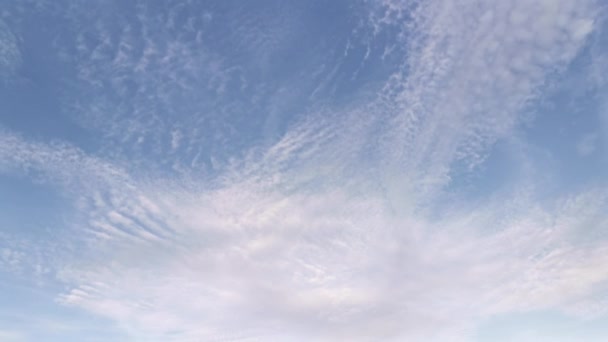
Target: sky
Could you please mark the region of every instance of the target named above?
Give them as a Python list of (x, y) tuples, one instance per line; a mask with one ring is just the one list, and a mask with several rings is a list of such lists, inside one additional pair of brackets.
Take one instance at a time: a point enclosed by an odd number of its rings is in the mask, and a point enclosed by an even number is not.
[(212, 1), (12, 0), (0, 2), (0, 341), (607, 341), (608, 331), (608, 8), (603, 0), (309, 0)]

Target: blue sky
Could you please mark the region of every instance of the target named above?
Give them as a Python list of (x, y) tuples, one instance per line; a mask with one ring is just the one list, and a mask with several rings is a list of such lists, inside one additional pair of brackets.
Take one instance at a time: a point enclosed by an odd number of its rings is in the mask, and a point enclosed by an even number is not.
[(0, 341), (608, 341), (608, 40), (605, 4), (601, 0), (419, 1), (46, 1), (3, 1), (0, 11)]

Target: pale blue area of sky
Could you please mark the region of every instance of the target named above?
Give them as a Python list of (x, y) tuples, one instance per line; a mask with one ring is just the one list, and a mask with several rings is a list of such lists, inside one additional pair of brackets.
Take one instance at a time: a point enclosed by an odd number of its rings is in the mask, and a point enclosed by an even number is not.
[(608, 322), (608, 316), (603, 316), (580, 320), (567, 315), (557, 313), (553, 311), (540, 311), (534, 312), (504, 315), (491, 318), (486, 321), (476, 334), (475, 340), (480, 341), (558, 341), (562, 342), (571, 341), (603, 341), (606, 337), (605, 327)]
[(89, 314), (85, 312), (60, 306), (49, 297), (49, 293), (44, 291), (44, 286), (34, 284), (20, 276), (13, 277), (3, 274), (0, 278), (2, 282), (0, 289), (7, 295), (0, 296), (0, 303), (3, 307), (0, 311), (0, 330), (5, 331), (22, 331), (26, 341), (44, 340), (49, 341), (106, 341), (110, 340), (117, 341), (128, 341), (127, 336), (118, 329), (113, 322)]

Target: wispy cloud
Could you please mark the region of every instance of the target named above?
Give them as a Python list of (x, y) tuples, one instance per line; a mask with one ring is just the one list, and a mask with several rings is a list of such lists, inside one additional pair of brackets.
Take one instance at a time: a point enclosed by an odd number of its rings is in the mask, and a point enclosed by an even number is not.
[[(59, 297), (59, 303), (79, 307), (117, 321), (136, 338), (188, 340), (247, 337), (274, 338), (354, 339), (447, 338), (466, 338), (461, 329), (469, 328), (476, 317), (512, 311), (557, 308), (578, 314), (591, 314), (597, 307), (580, 308), (593, 300), (592, 289), (608, 277), (601, 266), (606, 263), (606, 243), (593, 238), (606, 223), (607, 195), (600, 191), (571, 196), (539, 206), (537, 199), (530, 195), (502, 196), (475, 208), (455, 206), (441, 218), (393, 213), (382, 192), (363, 190), (360, 185), (312, 190), (285, 178), (274, 177), (252, 168), (244, 168), (246, 177), (235, 176), (218, 188), (193, 192), (179, 183), (163, 189), (141, 181), (126, 194), (112, 195), (115, 190), (106, 189), (106, 199), (100, 199), (97, 191), (87, 195), (92, 205), (83, 210), (88, 229), (103, 231), (89, 246), (89, 260), (83, 264), (82, 256), (63, 265), (58, 277), (73, 288)], [(171, 236), (153, 235), (152, 229), (160, 224), (177, 233)], [(276, 153), (262, 165), (299, 155)], [(120, 189), (119, 181), (103, 184)], [(441, 335), (435, 333), (438, 323), (443, 327)], [(584, 228), (587, 238), (577, 237)], [(238, 326), (236, 337), (229, 335)]]
[[(547, 76), (564, 68), (576, 54), (593, 28), (594, 14), (592, 3), (571, 4), (566, 2), (541, 3), (525, 1), (503, 3), (471, 2), (465, 4), (437, 1), (432, 1), (417, 6), (412, 14), (415, 31), (407, 36), (407, 43), (411, 45), (403, 71), (395, 74), (387, 85), (384, 96), (393, 115), (389, 122), (393, 132), (385, 147), (390, 152), (389, 159), (401, 164), (394, 167), (419, 172), (412, 178), (424, 181), (419, 190), (444, 186), (454, 175), (449, 166), (456, 162), (470, 168), (483, 161), (490, 146), (498, 139), (511, 132), (519, 120), (519, 115), (541, 90)], [(402, 8), (396, 2), (389, 2), (386, 11), (390, 13)], [(402, 25), (400, 20), (392, 25)]]
[[(66, 289), (56, 294), (56, 303), (112, 319), (135, 340), (191, 341), (208, 340), (470, 340), (480, 319), (500, 314), (550, 309), (580, 317), (607, 314), (602, 303), (608, 293), (608, 242), (603, 233), (608, 224), (608, 188), (578, 189), (547, 197), (541, 189), (545, 175), (527, 172), (509, 181), (509, 190), (489, 190), (481, 200), (465, 201), (466, 195), (449, 189), (484, 164), (497, 142), (509, 139), (526, 141), (518, 135), (522, 112), (535, 101), (554, 75), (564, 71), (585, 45), (599, 21), (596, 2), (478, 1), (459, 3), (438, 0), (412, 4), (396, 1), (368, 4), (370, 39), (386, 39), (382, 32), (390, 31), (394, 46), (408, 44), (403, 59), (374, 95), (344, 103), (324, 103), (304, 108), (279, 137), (268, 142), (254, 141), (204, 175), (192, 161), (178, 164), (189, 172), (171, 178), (147, 169), (132, 154), (117, 150), (88, 153), (68, 143), (43, 143), (0, 129), (0, 171), (56, 184), (74, 203), (73, 223), (61, 243), (77, 247), (64, 250), (62, 257), (44, 265)], [(209, 13), (194, 17), (178, 4), (156, 17), (152, 8), (137, 6), (137, 25), (122, 25), (118, 32), (113, 21), (98, 20), (76, 37), (81, 80), (111, 97), (87, 104), (95, 129), (107, 130), (108, 141), (145, 145), (146, 139), (160, 139), (147, 146), (154, 161), (175, 163), (177, 151), (188, 151), (187, 159), (202, 153), (196, 149), (204, 120), (187, 111), (202, 102), (182, 102), (182, 95), (195, 96), (200, 87), (214, 87), (219, 98), (240, 71), (203, 47), (207, 23), (218, 18)], [(243, 48), (264, 62), (285, 37), (273, 31), (288, 24), (279, 18), (243, 35)], [(11, 270), (12, 264), (32, 263), (31, 257), (18, 251), (16, 242), (0, 246), (0, 267)], [(534, 169), (540, 162), (526, 156), (527, 168)], [(28, 244), (28, 250), (49, 248)]]
[(19, 49), (17, 37), (12, 33), (10, 28), (5, 24), (3, 18), (0, 17), (0, 79), (3, 83), (14, 77), (14, 73), (21, 63), (21, 54)]

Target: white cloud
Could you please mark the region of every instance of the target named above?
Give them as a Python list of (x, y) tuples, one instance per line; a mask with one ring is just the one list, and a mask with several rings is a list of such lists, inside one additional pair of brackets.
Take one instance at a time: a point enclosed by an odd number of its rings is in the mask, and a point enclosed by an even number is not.
[(121, 168), (97, 158), (89, 156), (79, 149), (68, 144), (56, 141), (50, 144), (29, 141), (17, 134), (8, 131), (0, 127), (0, 171), (18, 174), (27, 175), (34, 178), (38, 176), (45, 180), (51, 180), (60, 184), (67, 185), (67, 189), (86, 186), (93, 188), (107, 182), (117, 182), (128, 183), (128, 177)]
[[(295, 338), (324, 340), (345, 339), (409, 338), (424, 339), (458, 337), (461, 327), (473, 324), (475, 317), (515, 311), (568, 307), (584, 302), (590, 289), (608, 279), (602, 267), (606, 262), (606, 241), (576, 241), (576, 234), (586, 227), (600, 227), (605, 224), (606, 194), (588, 193), (555, 205), (550, 211), (537, 207), (528, 199), (520, 199), (520, 209), (505, 208), (501, 197), (473, 211), (457, 211), (440, 220), (411, 216), (406, 219), (390, 213), (382, 198), (372, 193), (353, 195), (350, 189), (286, 194), (264, 187), (239, 184), (205, 194), (167, 195), (162, 198), (173, 198), (167, 209), (175, 217), (166, 221), (180, 235), (175, 244), (167, 246), (141, 241), (113, 248), (104, 255), (103, 262), (65, 270), (64, 278), (75, 288), (61, 297), (62, 303), (81, 307), (116, 320), (130, 329), (134, 335), (170, 339), (174, 330), (185, 332), (174, 336), (176, 340), (208, 338), (236, 329), (263, 339), (278, 333)], [(445, 335), (436, 335), (438, 324)]]
[[(589, 32), (578, 28), (592, 22), (595, 14), (590, 2), (572, 3), (565, 1), (546, 2), (528, 1), (495, 2), (475, 1), (456, 4), (449, 1), (429, 1), (415, 7), (412, 14), (416, 31), (412, 34), (410, 26), (403, 27), (408, 33), (406, 43), (412, 46), (402, 71), (393, 75), (386, 87), (385, 100), (393, 114), (387, 127), (393, 131), (384, 148), (390, 152), (389, 159), (399, 164), (394, 167), (420, 173), (412, 175), (414, 179), (423, 180), (416, 191), (425, 192), (444, 185), (451, 179), (450, 164), (460, 161), (470, 168), (483, 161), (489, 146), (512, 131), (519, 121), (519, 113), (541, 91), (547, 76), (554, 71), (563, 69), (579, 51)], [(396, 12), (400, 2), (394, 1), (386, 8), (388, 13)], [(403, 25), (397, 19), (393, 25)]]
[(21, 54), (17, 38), (1, 17), (0, 20), (0, 79), (3, 83), (13, 77), (15, 72), (21, 63)]
[[(576, 55), (594, 26), (592, 3), (519, 1), (454, 3), (449, 1), (429, 1), (410, 8), (397, 1), (385, 1), (382, 15), (371, 16), (376, 34), (387, 25), (402, 25), (410, 10), (413, 20), (397, 43), (411, 45), (407, 58), (373, 102), (344, 109), (332, 117), (322, 110), (289, 127), (284, 137), (268, 148), (254, 148), (219, 171), (216, 179), (159, 179), (133, 167), (130, 173), (110, 161), (89, 155), (70, 145), (34, 143), (0, 130), (0, 171), (44, 173), (44, 179), (61, 183), (74, 198), (79, 211), (71, 239), (85, 246), (53, 265), (58, 278), (70, 289), (58, 295), (57, 302), (113, 319), (135, 339), (192, 341), (218, 339), (303, 340), (467, 340), (479, 317), (517, 311), (553, 309), (584, 316), (606, 310), (590, 304), (603, 293), (608, 276), (608, 240), (596, 234), (608, 225), (608, 190), (582, 191), (546, 200), (525, 185), (536, 182), (532, 175), (513, 184), (513, 192), (495, 193), (476, 204), (457, 202), (437, 205), (446, 186), (482, 162), (495, 141), (515, 133), (521, 110), (536, 97), (550, 73), (562, 70)], [(181, 58), (191, 51), (175, 42), (160, 57), (149, 40), (137, 65), (144, 70), (151, 63)], [(192, 132), (185, 130), (166, 131), (163, 125), (161, 131), (170, 135), (167, 146), (181, 148)], [(103, 60), (104, 38), (89, 57)], [(148, 133), (145, 128), (126, 125), (135, 135)], [(273, 45), (275, 38), (263, 36), (261, 46)], [(126, 64), (120, 53), (113, 61)]]
[[(220, 187), (194, 191), (178, 183), (160, 187), (142, 180), (129, 188), (115, 178), (81, 197), (85, 225), (81, 231), (104, 232), (104, 238), (86, 235), (88, 251), (62, 263), (58, 277), (73, 289), (60, 296), (59, 303), (80, 307), (116, 321), (135, 338), (182, 341), (218, 338), (236, 329), (244, 337), (333, 340), (337, 338), (356, 339), (425, 339), (466, 338), (462, 331), (471, 327), (476, 317), (519, 310), (561, 308), (568, 310), (589, 300), (586, 294), (608, 277), (602, 267), (606, 262), (606, 241), (577, 238), (580, 230), (599, 229), (606, 224), (606, 193), (589, 192), (540, 207), (536, 199), (528, 195), (510, 200), (513, 205), (504, 205), (508, 197), (498, 197), (474, 209), (454, 207), (440, 219), (416, 211), (402, 216), (381, 192), (367, 189), (368, 182), (358, 177), (350, 186), (310, 188), (288, 176), (298, 172), (290, 168), (269, 170), (301, 154), (309, 132), (286, 140), (261, 158), (270, 169), (256, 167), (255, 159), (240, 169), (242, 174), (227, 178)], [(44, 155), (74, 156), (52, 149), (40, 149)], [(40, 159), (33, 150), (17, 148), (31, 154), (16, 159)], [(59, 157), (55, 165), (71, 165)], [(310, 142), (320, 140), (312, 134)], [(437, 325), (443, 328), (438, 336)]]

